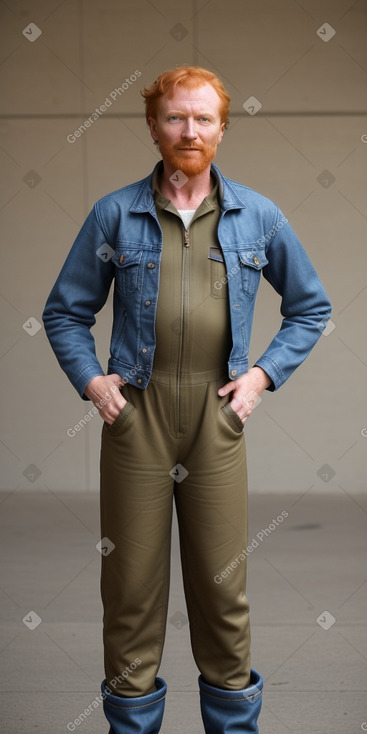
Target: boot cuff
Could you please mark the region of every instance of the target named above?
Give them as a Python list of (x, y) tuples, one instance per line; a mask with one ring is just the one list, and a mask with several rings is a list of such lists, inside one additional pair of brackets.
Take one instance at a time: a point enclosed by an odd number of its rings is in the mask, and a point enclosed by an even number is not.
[(200, 674), (198, 681), (199, 683), (200, 692), (211, 697), (229, 701), (241, 701), (256, 702), (261, 697), (263, 688), (263, 679), (261, 675), (251, 668), (250, 684), (247, 688), (240, 690), (233, 690), (218, 688), (205, 682)]
[(164, 699), (167, 691), (167, 686), (164, 680), (157, 677), (155, 680), (156, 690), (152, 693), (144, 696), (134, 697), (123, 697), (114, 695), (106, 685), (106, 680), (103, 681), (101, 685), (102, 696), (106, 704), (108, 704), (123, 709), (141, 708), (158, 702)]

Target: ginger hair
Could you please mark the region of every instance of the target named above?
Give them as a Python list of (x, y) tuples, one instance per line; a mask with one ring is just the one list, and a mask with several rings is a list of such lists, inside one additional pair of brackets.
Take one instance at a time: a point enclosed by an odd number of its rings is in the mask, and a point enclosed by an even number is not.
[(145, 102), (147, 124), (150, 117), (156, 120), (157, 114), (157, 104), (159, 99), (166, 94), (170, 97), (172, 97), (178, 84), (190, 88), (196, 88), (208, 83), (214, 88), (220, 99), (220, 111), (221, 123), (225, 123), (226, 128), (229, 123), (229, 119), (230, 97), (221, 81), (215, 74), (204, 68), (195, 66), (183, 65), (164, 72), (160, 74), (150, 87), (145, 87), (141, 92)]

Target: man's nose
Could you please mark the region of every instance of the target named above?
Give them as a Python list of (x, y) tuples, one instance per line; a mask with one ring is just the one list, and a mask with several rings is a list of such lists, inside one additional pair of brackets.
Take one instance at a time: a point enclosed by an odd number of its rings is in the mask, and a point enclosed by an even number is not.
[(195, 123), (193, 119), (187, 118), (185, 122), (185, 124), (184, 128), (182, 132), (182, 137), (192, 140), (196, 138), (197, 137), (197, 133), (195, 127)]

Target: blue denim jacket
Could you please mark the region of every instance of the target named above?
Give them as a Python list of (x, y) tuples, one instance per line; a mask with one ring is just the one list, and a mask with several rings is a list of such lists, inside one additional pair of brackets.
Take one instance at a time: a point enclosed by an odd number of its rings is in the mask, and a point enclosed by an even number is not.
[[(84, 389), (91, 377), (105, 374), (96, 356), (94, 340), (90, 330), (95, 323), (95, 315), (104, 305), (114, 278), (114, 312), (108, 373), (117, 373), (125, 380), (143, 390), (147, 387), (152, 371), (155, 347), (155, 320), (159, 283), (159, 269), (162, 247), (162, 234), (154, 204), (151, 176), (107, 195), (95, 204), (78, 235), (47, 301), (43, 315), (46, 332), (59, 363), (80, 395), (85, 398)], [(247, 187), (222, 176), (217, 167), (212, 165), (213, 172), (218, 177), (221, 214), (218, 226), (218, 236), (226, 266), (233, 346), (228, 360), (228, 377), (233, 379), (248, 371), (248, 354), (255, 301), (261, 273), (281, 296), (281, 327), (262, 356), (254, 363), (265, 370), (272, 380), (271, 389), (278, 389), (307, 356), (319, 338), (330, 316), (330, 303), (310, 260), (282, 212), (272, 201)]]

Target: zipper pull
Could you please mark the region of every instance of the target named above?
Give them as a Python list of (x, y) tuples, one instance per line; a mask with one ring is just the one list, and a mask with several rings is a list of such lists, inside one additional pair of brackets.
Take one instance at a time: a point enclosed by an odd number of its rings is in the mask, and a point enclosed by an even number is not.
[(189, 233), (185, 228), (184, 237), (184, 245), (185, 247), (189, 247), (190, 246), (189, 239)]

